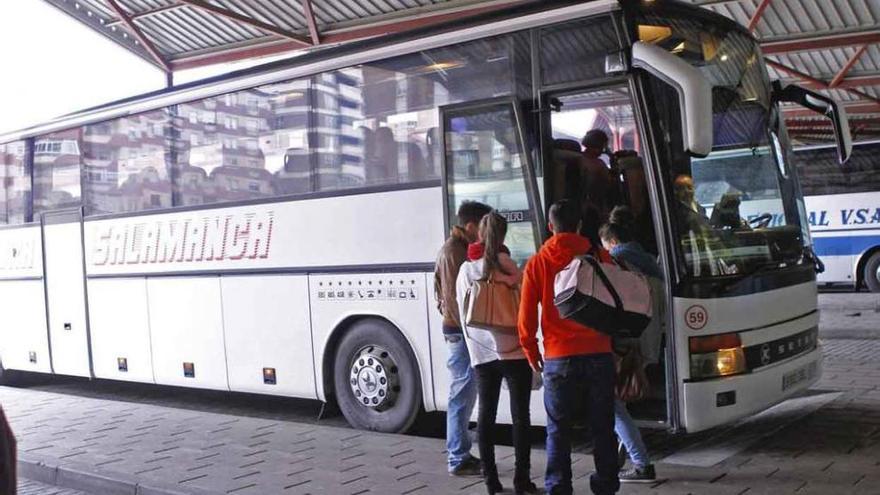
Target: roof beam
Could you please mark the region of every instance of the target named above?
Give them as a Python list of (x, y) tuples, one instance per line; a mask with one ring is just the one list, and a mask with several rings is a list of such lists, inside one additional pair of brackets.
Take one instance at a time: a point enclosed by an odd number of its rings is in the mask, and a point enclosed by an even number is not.
[[(844, 90), (843, 89), (866, 87), (873, 86), (880, 86), (880, 73), (872, 73), (863, 75), (847, 77), (838, 84), (834, 89)], [(812, 83), (804, 81), (802, 85), (811, 89), (826, 89), (827, 85), (823, 82), (820, 84)]]
[(763, 15), (765, 10), (769, 6), (770, 0), (762, 0), (752, 17), (751, 17), (747, 28), (750, 32), (754, 32), (757, 25)]
[(317, 26), (311, 0), (302, 0), (303, 9), (307, 22), (311, 39), (313, 45), (318, 45), (321, 43), (320, 36)]
[(880, 30), (871, 29), (866, 30), (816, 36), (785, 37), (766, 39), (761, 42), (762, 52), (766, 55), (802, 51), (821, 50), (833, 48), (867, 45), (880, 42)]
[[(797, 137), (799, 137), (826, 135), (832, 138), (834, 137), (834, 132), (832, 128), (818, 127), (820, 128), (805, 128), (793, 129), (789, 131), (790, 135)], [(880, 135), (880, 129), (868, 128), (853, 129), (853, 137), (871, 137)]]
[(288, 39), (299, 48), (312, 46), (312, 44), (306, 39), (297, 34), (282, 28), (238, 13), (224, 8), (218, 7), (203, 0), (176, 0), (181, 3), (192, 6), (215, 15), (226, 18), (233, 21), (250, 26), (269, 33)]
[(829, 84), (829, 88), (836, 88), (845, 80), (846, 75), (865, 52), (868, 45), (862, 45), (849, 59), (841, 69), (834, 77)]
[(131, 32), (157, 63), (163, 67), (166, 73), (172, 72), (172, 67), (165, 59), (150, 40), (148, 39), (134, 23), (127, 13), (121, 7), (116, 0), (104, 0), (108, 5)]
[[(402, 18), (380, 24), (372, 24), (364, 26), (328, 31), (321, 34), (321, 43), (326, 44), (342, 42), (405, 31), (481, 14), (486, 12), (508, 8), (520, 2), (516, 0), (494, 2), (489, 5), (484, 5), (461, 9), (450, 12), (444, 11)], [(250, 45), (239, 50), (205, 54), (177, 59), (173, 63), (175, 70), (187, 69), (220, 63), (226, 63), (244, 59), (268, 56), (299, 49), (303, 47), (286, 40)]]
[(813, 87), (817, 89), (828, 89), (828, 83), (803, 72), (770, 59), (765, 59), (765, 64), (779, 71), (795, 77), (810, 84)]
[[(790, 67), (770, 59), (765, 59), (765, 63), (769, 66), (781, 72), (783, 72), (807, 82), (816, 89), (832, 89), (827, 82), (814, 77)], [(878, 103), (880, 103), (880, 100), (862, 91), (852, 88), (839, 88), (865, 99)]]
[[(787, 122), (787, 126), (789, 129), (796, 128), (802, 128), (807, 127), (811, 128), (818, 127), (833, 127), (833, 126), (830, 120), (819, 116), (816, 114), (820, 118), (806, 120), (800, 119)], [(850, 126), (862, 126), (862, 127), (880, 124), (880, 117), (870, 117), (866, 118), (853, 119)]]
[[(854, 114), (880, 114), (880, 102), (864, 101), (860, 101), (844, 102), (844, 106), (851, 119)], [(821, 117), (821, 115), (813, 111), (794, 106), (794, 107), (784, 109), (784, 115), (786, 119), (793, 118), (814, 118)]]

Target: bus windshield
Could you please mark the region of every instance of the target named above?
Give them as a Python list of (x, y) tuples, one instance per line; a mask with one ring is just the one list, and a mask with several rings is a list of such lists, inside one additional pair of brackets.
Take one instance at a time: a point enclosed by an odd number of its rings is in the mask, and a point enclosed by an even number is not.
[[(698, 68), (713, 85), (714, 140), (712, 152), (703, 159), (692, 158), (670, 149), (668, 160), (662, 163), (669, 186), (668, 205), (679, 242), (678, 251), (687, 275), (698, 278), (742, 275), (761, 269), (787, 266), (802, 262), (804, 242), (796, 199), (796, 190), (784, 159), (785, 137), (778, 129), (776, 111), (770, 97), (770, 88), (756, 44), (752, 38), (737, 28), (705, 23), (666, 12), (657, 18), (648, 13), (639, 20), (638, 35), (641, 41), (656, 44), (678, 55)], [(669, 102), (674, 96), (657, 105), (668, 107), (657, 111), (656, 117), (668, 140), (681, 133), (678, 112)]]

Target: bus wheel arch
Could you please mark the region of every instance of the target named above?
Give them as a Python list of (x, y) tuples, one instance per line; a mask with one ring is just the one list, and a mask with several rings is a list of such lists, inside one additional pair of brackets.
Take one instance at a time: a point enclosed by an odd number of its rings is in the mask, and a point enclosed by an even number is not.
[(423, 408), (421, 376), (418, 362), (411, 344), (397, 326), (384, 317), (360, 315), (347, 318), (338, 324), (332, 333), (324, 350), (323, 368), (323, 382), (326, 398), (333, 396), (336, 403), (348, 422), (355, 428), (392, 433), (404, 432), (410, 428)]
[(865, 287), (872, 292), (880, 292), (880, 246), (874, 246), (862, 254), (858, 261), (856, 269), (856, 288)]

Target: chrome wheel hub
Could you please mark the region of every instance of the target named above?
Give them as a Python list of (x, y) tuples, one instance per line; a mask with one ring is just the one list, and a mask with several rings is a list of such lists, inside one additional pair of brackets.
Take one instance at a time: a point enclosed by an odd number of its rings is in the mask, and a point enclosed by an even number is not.
[(351, 363), (349, 381), (353, 395), (361, 405), (379, 411), (383, 411), (393, 406), (400, 391), (397, 366), (388, 351), (378, 346), (366, 346), (356, 353)]

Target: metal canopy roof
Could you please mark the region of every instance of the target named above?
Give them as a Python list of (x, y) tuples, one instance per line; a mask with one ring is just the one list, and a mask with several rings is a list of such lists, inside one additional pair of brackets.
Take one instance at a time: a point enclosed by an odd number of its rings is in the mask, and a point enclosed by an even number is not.
[[(177, 70), (311, 48), (411, 29), (506, 7), (519, 2), (515, 0), (44, 0), (165, 71)], [(880, 138), (880, 0), (684, 0), (729, 17), (748, 27), (761, 42), (771, 77), (801, 84), (831, 95), (847, 105), (856, 139)], [(793, 136), (803, 141), (820, 141), (830, 138), (830, 127), (825, 119), (803, 111), (791, 108), (787, 114)]]
[(452, 20), (511, 5), (518, 0), (192, 0), (45, 0), (51, 4), (166, 72), (305, 49), (401, 31)]

